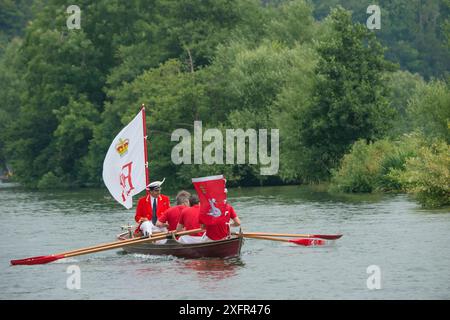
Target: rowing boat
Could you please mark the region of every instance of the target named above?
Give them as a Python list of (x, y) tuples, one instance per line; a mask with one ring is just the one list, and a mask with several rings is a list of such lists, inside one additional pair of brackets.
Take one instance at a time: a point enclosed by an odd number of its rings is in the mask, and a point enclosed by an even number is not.
[[(150, 255), (171, 255), (177, 257), (190, 259), (203, 258), (221, 258), (236, 257), (240, 255), (241, 248), (243, 243), (243, 239), (242, 235), (232, 235), (228, 238), (223, 240), (205, 242), (193, 244), (184, 244), (179, 242), (173, 238), (168, 238), (165, 244), (144, 243), (133, 245), (129, 245), (123, 248), (124, 251), (128, 253), (134, 253)], [(118, 240), (125, 240), (130, 239), (131, 235), (127, 232), (118, 236)]]

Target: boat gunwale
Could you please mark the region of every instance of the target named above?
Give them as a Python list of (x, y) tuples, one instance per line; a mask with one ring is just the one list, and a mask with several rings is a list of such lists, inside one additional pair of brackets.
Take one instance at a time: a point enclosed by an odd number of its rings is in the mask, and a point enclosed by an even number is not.
[[(233, 235), (229, 238), (220, 240), (203, 242), (197, 243), (185, 244), (187, 243), (181, 243), (174, 239), (169, 237), (168, 241), (169, 243), (160, 244), (150, 243), (145, 243), (133, 245), (129, 245), (126, 247), (143, 248), (152, 249), (167, 250), (174, 249), (172, 250), (183, 249), (191, 249), (202, 248), (221, 245), (226, 244), (237, 241), (241, 242), (241, 246), (243, 241), (243, 237), (239, 235)], [(119, 237), (119, 240), (126, 240), (130, 238)]]
[[(149, 255), (171, 255), (176, 257), (192, 259), (203, 258), (226, 258), (240, 256), (244, 238), (241, 233), (236, 235), (229, 235), (227, 238), (215, 241), (209, 241), (187, 244), (178, 242), (171, 233), (167, 235), (167, 243), (162, 243), (158, 244), (149, 242), (134, 244), (129, 244), (121, 248), (127, 253), (135, 253)], [(123, 241), (129, 239), (133, 235), (128, 232), (118, 235), (118, 238)]]

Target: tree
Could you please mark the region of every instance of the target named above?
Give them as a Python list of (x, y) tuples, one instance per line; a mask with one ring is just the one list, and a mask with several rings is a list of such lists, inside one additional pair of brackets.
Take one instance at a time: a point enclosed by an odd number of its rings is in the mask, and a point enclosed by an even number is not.
[(424, 83), (419, 86), (418, 89), (409, 102), (407, 109), (407, 115), (414, 128), (421, 130), (428, 139), (438, 138), (450, 143), (450, 87), (448, 82), (435, 80), (426, 84)]
[(340, 7), (333, 10), (327, 21), (330, 25), (330, 32), (324, 40), (320, 42), (317, 49), (320, 57), (316, 69), (319, 79), (314, 89), (313, 102), (305, 112), (300, 122), (300, 135), (303, 142), (309, 149), (318, 168), (318, 174), (327, 177), (330, 169), (336, 166), (343, 154), (347, 152), (352, 143), (361, 138), (371, 141), (382, 136), (389, 127), (389, 120), (394, 112), (387, 101), (387, 90), (382, 77), (383, 72), (387, 70), (388, 65), (383, 56), (383, 49), (373, 33), (361, 24), (352, 24), (351, 13)]
[[(29, 28), (20, 51), (24, 71), (23, 73), (24, 89), (20, 96), (20, 109), (14, 122), (8, 124), (6, 135), (5, 149), (12, 162), (15, 173), (22, 182), (34, 185), (44, 174), (51, 172), (64, 177), (69, 176), (75, 168), (68, 168), (65, 158), (61, 158), (54, 135), (59, 123), (55, 112), (68, 105), (71, 100), (75, 100), (84, 95), (98, 108), (101, 101), (102, 74), (99, 68), (101, 56), (98, 50), (82, 30), (67, 31), (65, 24), (65, 12), (56, 5), (48, 5), (43, 11), (38, 14), (35, 21)], [(59, 27), (52, 30), (48, 24), (54, 20)], [(46, 19), (56, 12), (56, 19)], [(71, 141), (67, 139), (64, 144), (70, 145)]]
[(13, 38), (18, 36), (22, 36), (25, 28), (26, 24), (31, 17), (31, 7), (33, 0), (0, 0), (0, 55), (2, 54), (8, 43)]
[(315, 180), (316, 165), (312, 160), (311, 152), (309, 148), (305, 146), (301, 136), (301, 127), (298, 125), (301, 123), (305, 113), (312, 107), (313, 101), (313, 91), (316, 85), (317, 79), (315, 72), (317, 65), (318, 56), (316, 50), (310, 47), (304, 46), (298, 46), (293, 50), (295, 59), (289, 72), (285, 74), (286, 79), (286, 83), (277, 96), (270, 108), (270, 118), (273, 122), (273, 126), (280, 129), (280, 175), (283, 180), (287, 182), (302, 182)]
[[(157, 37), (163, 42), (167, 51), (173, 53), (169, 57), (178, 58), (182, 61), (191, 61), (197, 67), (208, 65), (213, 57), (217, 45), (226, 41), (229, 37), (232, 31), (241, 25), (246, 23), (245, 18), (253, 10), (258, 10), (257, 2), (252, 0), (206, 0), (201, 2), (193, 0), (167, 1), (160, 1), (158, 9), (163, 13), (160, 26)], [(172, 55), (176, 52), (176, 56)]]
[(0, 172), (1, 172), (9, 158), (7, 155), (5, 148), (5, 142), (7, 138), (6, 132), (8, 127), (18, 115), (20, 111), (20, 98), (21, 92), (26, 88), (22, 77), (23, 71), (23, 61), (20, 54), (21, 40), (16, 38), (8, 44), (4, 53), (0, 58), (0, 131)]
[(413, 193), (422, 206), (430, 208), (450, 206), (450, 185), (448, 182), (450, 178), (450, 148), (449, 144), (441, 140), (437, 140), (431, 144), (428, 144), (417, 149), (417, 156), (407, 159), (404, 170), (393, 170), (391, 176), (402, 184), (403, 188), (409, 193)]
[(171, 162), (171, 148), (176, 144), (170, 141), (172, 131), (180, 127), (184, 128), (192, 126), (195, 117), (206, 120), (210, 110), (202, 108), (204, 101), (204, 85), (201, 79), (197, 80), (201, 75), (202, 71), (197, 71), (195, 75), (184, 71), (185, 67), (179, 60), (169, 60), (158, 68), (149, 69), (130, 83), (125, 84), (110, 94), (110, 99), (114, 102), (105, 104), (105, 109), (101, 116), (101, 123), (95, 127), (93, 138), (89, 147), (89, 152), (84, 160), (84, 170), (88, 176), (90, 181), (98, 183), (100, 180), (104, 156), (113, 138), (138, 112), (143, 102), (146, 106), (149, 160), (151, 176), (175, 177), (177, 167)]
[[(448, 44), (448, 32), (450, 8), (450, 2), (446, 0), (378, 0), (370, 4), (380, 5), (381, 13), (381, 29), (376, 31), (377, 37), (386, 48), (386, 59), (399, 64), (402, 69), (415, 73), (419, 73), (426, 79), (433, 77), (442, 78), (447, 76), (450, 68), (450, 48)], [(314, 2), (315, 7), (314, 14), (316, 18), (321, 19), (326, 16), (329, 10), (339, 4), (352, 11), (354, 21), (365, 24), (368, 17), (366, 10), (369, 3), (357, 0), (318, 0)]]
[(394, 138), (406, 133), (409, 133), (414, 130), (414, 126), (408, 114), (407, 107), (410, 100), (417, 92), (420, 87), (426, 83), (419, 74), (412, 74), (409, 72), (400, 70), (395, 72), (386, 74), (385, 77), (387, 82), (387, 86), (390, 88), (389, 93), (389, 100), (395, 112), (395, 116), (392, 120), (392, 125), (388, 133), (390, 137)]
[(269, 21), (265, 27), (268, 38), (274, 41), (278, 41), (290, 46), (292, 46), (296, 43), (301, 43), (310, 42), (316, 36), (317, 28), (317, 23), (314, 19), (312, 13), (313, 9), (312, 5), (303, 0), (297, 0), (295, 1), (287, 1), (272, 11)]

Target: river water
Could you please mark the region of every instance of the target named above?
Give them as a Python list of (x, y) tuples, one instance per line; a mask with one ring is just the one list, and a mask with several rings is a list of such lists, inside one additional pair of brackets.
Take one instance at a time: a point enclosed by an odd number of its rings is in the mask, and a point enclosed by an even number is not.
[[(0, 223), (4, 239), (0, 243), (0, 299), (245, 299), (301, 300), (306, 299), (450, 299), (450, 213), (449, 209), (425, 210), (406, 195), (330, 195), (319, 188), (293, 186), (235, 189), (229, 189), (229, 201), (235, 208), (241, 219), (244, 231), (295, 233), (344, 233), (343, 237), (333, 244), (317, 247), (305, 247), (289, 243), (249, 239), (244, 242), (240, 258), (187, 260), (169, 256), (163, 257), (128, 254), (115, 250), (60, 260), (46, 265), (24, 266), (10, 266), (10, 260), (65, 251), (112, 241), (121, 231), (119, 226), (133, 223), (134, 210), (128, 211), (115, 202), (105, 189), (86, 189), (71, 191), (43, 192), (31, 192), (6, 184), (0, 184)], [(79, 282), (74, 281), (74, 272), (79, 272)]]

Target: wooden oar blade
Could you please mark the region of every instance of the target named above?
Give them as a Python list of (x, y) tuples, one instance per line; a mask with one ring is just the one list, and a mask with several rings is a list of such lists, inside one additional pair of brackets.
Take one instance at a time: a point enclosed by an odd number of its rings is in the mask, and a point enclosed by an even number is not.
[(61, 259), (66, 257), (63, 255), (50, 255), (46, 256), (39, 256), (27, 258), (23, 259), (13, 260), (10, 261), (11, 265), (28, 265), (45, 264)]
[(329, 240), (335, 240), (340, 238), (344, 235), (340, 234), (336, 234), (338, 235), (311, 235), (315, 238), (319, 238)]
[(280, 233), (258, 232), (244, 232), (243, 235), (246, 236), (263, 236), (282, 237), (286, 237), (307, 238), (319, 238), (329, 240), (334, 240), (338, 239), (342, 237), (342, 234), (300, 234)]

